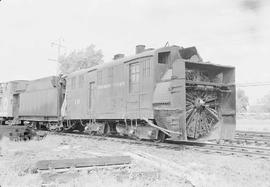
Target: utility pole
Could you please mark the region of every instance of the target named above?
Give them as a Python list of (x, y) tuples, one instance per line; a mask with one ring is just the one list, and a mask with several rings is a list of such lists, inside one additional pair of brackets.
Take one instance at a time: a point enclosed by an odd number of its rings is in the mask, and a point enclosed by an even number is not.
[(59, 66), (59, 62), (61, 54), (61, 50), (62, 48), (65, 49), (67, 48), (63, 45), (61, 44), (65, 41), (64, 40), (63, 38), (59, 38), (57, 42), (51, 42), (51, 47), (52, 47), (56, 46), (57, 48), (57, 59), (48, 59), (49, 61), (53, 61), (58, 63)]

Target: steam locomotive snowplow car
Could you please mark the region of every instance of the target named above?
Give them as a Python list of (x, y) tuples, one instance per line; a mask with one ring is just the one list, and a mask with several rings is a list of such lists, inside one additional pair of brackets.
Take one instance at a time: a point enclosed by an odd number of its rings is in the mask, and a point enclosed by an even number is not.
[(55, 129), (59, 127), (59, 123), (58, 123), (61, 119), (60, 112), (63, 98), (64, 90), (62, 79), (56, 76), (47, 77), (31, 81), (30, 81), (25, 92), (21, 94), (20, 103), (19, 116), (20, 120), (25, 121), (31, 122), (32, 124), (37, 126), (37, 128), (43, 127), (51, 129)]
[(6, 124), (6, 122), (11, 122), (8, 124), (15, 124), (19, 123), (18, 117), (19, 107), (20, 94), (25, 90), (27, 85), (28, 81), (20, 80), (16, 80), (18, 81), (12, 81), (4, 83), (0, 83), (0, 118), (1, 124)]
[(66, 128), (70, 129), (79, 126), (86, 127), (87, 131), (97, 133), (117, 133), (125, 135), (133, 136), (144, 139), (156, 139), (163, 140), (168, 137), (185, 140), (203, 138), (216, 135), (216, 138), (229, 139), (233, 137), (235, 126), (235, 102), (234, 67), (224, 66), (203, 62), (195, 47), (185, 48), (177, 46), (170, 46), (157, 49), (145, 49), (145, 46), (141, 45), (136, 47), (136, 55), (127, 58), (120, 54), (116, 55), (113, 61), (72, 73), (66, 79), (67, 83), (66, 96), (62, 110)]

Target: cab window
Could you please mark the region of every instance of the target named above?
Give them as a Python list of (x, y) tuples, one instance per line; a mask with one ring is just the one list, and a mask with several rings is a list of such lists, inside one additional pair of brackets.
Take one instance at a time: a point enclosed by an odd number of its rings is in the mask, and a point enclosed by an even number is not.
[(72, 77), (71, 80), (71, 89), (75, 89), (76, 87), (76, 77)]
[(168, 64), (170, 52), (160, 52), (158, 55), (158, 63), (163, 64)]
[(150, 65), (150, 59), (146, 59), (148, 60), (143, 61), (143, 76), (146, 77), (150, 77), (151, 68)]
[(135, 93), (139, 91), (139, 78), (140, 72), (139, 63), (137, 62), (135, 63), (133, 63), (129, 65), (129, 92), (131, 93)]

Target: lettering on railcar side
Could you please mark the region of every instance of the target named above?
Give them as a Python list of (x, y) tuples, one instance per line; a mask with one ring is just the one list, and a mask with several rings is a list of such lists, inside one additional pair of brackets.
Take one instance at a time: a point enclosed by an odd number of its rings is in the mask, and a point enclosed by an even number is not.
[(99, 89), (104, 89), (109, 88), (113, 86), (114, 87), (121, 87), (125, 85), (125, 82), (117, 82), (119, 83), (107, 84), (101, 85), (96, 88)]

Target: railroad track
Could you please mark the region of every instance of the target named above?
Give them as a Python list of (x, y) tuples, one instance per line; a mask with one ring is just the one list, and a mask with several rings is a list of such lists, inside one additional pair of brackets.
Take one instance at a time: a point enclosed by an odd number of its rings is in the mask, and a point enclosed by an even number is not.
[(189, 145), (191, 145), (192, 146), (194, 150), (200, 151), (206, 153), (219, 153), (225, 155), (238, 155), (252, 157), (262, 158), (266, 159), (270, 159), (270, 148), (256, 147), (242, 146), (238, 146), (233, 144), (227, 145), (229, 144), (217, 144), (205, 142), (182, 142), (182, 144)]
[(266, 139), (270, 140), (270, 132), (265, 132), (249, 131), (236, 131), (236, 135), (237, 137), (250, 138), (257, 138)]
[(270, 149), (270, 132), (265, 132), (247, 131), (236, 131), (234, 140), (230, 143), (235, 143), (240, 144), (260, 146), (269, 147)]
[(147, 141), (135, 140), (130, 138), (126, 138), (121, 136), (94, 136), (84, 133), (54, 133), (50, 132), (50, 134), (57, 135), (73, 137), (78, 138), (86, 138), (93, 139), (101, 141), (110, 141), (119, 143), (123, 143), (137, 145), (148, 146), (165, 149), (178, 150), (193, 150), (198, 151), (209, 154), (213, 154), (213, 153), (225, 155), (233, 155), (242, 156), (253, 157), (257, 158), (270, 159), (270, 148), (258, 147), (253, 147), (240, 145), (228, 144), (220, 144), (208, 142), (183, 141), (178, 141), (168, 140), (163, 143), (159, 143), (151, 141)]

